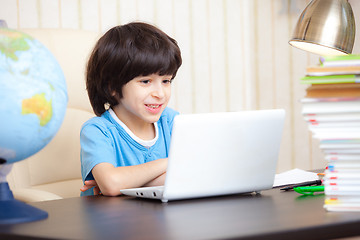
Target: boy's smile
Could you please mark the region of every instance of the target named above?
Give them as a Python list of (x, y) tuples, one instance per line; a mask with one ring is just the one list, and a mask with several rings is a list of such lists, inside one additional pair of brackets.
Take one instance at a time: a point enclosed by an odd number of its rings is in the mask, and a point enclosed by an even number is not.
[(152, 74), (147, 76), (142, 76), (136, 77), (123, 86), (122, 91), (123, 97), (118, 100), (119, 104), (112, 108), (120, 120), (127, 125), (128, 128), (136, 134), (137, 131), (143, 131), (150, 126), (153, 130), (153, 123), (158, 121), (163, 111), (166, 107), (169, 101), (171, 94), (171, 80), (172, 76), (167, 75), (163, 76), (156, 74)]
[(146, 107), (151, 113), (156, 114), (160, 111), (162, 110), (162, 104), (158, 105), (160, 104), (145, 104)]

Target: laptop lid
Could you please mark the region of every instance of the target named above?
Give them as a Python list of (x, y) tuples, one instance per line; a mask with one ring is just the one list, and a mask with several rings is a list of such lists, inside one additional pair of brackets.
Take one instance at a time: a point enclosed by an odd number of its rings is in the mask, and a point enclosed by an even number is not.
[(275, 175), (285, 116), (285, 111), (281, 109), (265, 110), (196, 114), (186, 114), (175, 116), (169, 154), (169, 160), (164, 190), (162, 201), (203, 197), (259, 191), (272, 188)]

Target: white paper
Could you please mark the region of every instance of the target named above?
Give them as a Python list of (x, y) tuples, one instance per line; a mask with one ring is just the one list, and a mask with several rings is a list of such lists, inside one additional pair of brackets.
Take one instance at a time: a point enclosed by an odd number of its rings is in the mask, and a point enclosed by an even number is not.
[(300, 183), (310, 181), (318, 180), (319, 178), (317, 174), (317, 173), (307, 171), (296, 168), (279, 174), (276, 174), (273, 187), (277, 187), (287, 185)]

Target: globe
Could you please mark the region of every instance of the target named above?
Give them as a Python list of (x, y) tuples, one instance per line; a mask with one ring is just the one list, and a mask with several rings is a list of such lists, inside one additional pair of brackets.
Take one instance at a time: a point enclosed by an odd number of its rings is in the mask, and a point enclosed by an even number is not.
[(29, 157), (38, 152), (48, 144), (57, 132), (60, 127), (64, 117), (68, 100), (65, 78), (61, 68), (55, 58), (47, 48), (38, 41), (30, 36), (24, 33), (6, 28), (0, 28), (0, 142), (0, 163), (13, 163)]

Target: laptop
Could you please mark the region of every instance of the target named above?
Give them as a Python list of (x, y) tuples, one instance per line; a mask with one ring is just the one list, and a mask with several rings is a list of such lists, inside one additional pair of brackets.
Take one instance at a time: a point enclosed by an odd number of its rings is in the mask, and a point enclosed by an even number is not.
[(159, 199), (163, 202), (177, 200), (256, 192), (272, 188), (274, 182), (285, 116), (285, 111), (281, 109), (272, 109), (270, 110), (262, 110), (214, 113), (188, 114), (181, 114), (175, 117), (173, 127), (170, 146), (167, 172), (164, 186), (135, 188), (119, 190), (123, 194), (143, 198)]

